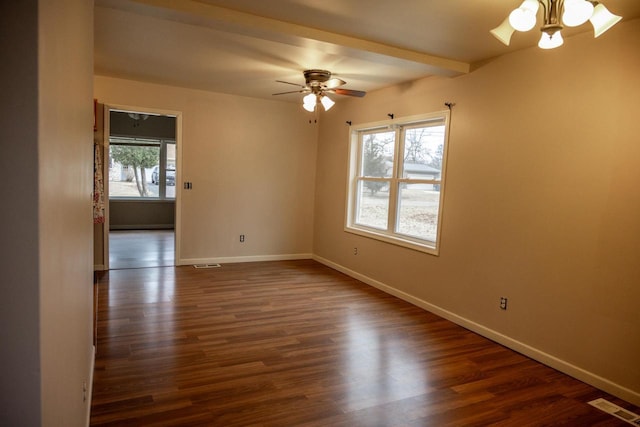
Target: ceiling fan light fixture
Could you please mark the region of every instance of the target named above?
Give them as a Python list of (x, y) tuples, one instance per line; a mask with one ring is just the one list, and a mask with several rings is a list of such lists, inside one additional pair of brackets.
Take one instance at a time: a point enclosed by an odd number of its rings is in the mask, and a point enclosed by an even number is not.
[(305, 79), (305, 85), (300, 85), (281, 80), (276, 80), (276, 82), (296, 86), (300, 86), (298, 90), (275, 93), (272, 95), (281, 95), (297, 93), (302, 93), (306, 94), (303, 98), (303, 108), (310, 112), (315, 112), (318, 104), (322, 104), (324, 111), (328, 111), (335, 103), (332, 99), (327, 96), (327, 93), (356, 97), (364, 97), (366, 92), (358, 90), (340, 88), (340, 86), (345, 85), (346, 81), (336, 78), (331, 78), (331, 74), (328, 70), (316, 69), (310, 69), (303, 72)]
[(325, 111), (327, 111), (335, 105), (335, 102), (325, 95), (322, 95), (320, 101), (323, 106)]
[(314, 93), (310, 93), (304, 97), (303, 98), (303, 108), (309, 112), (313, 112), (315, 109), (317, 101), (317, 97)]
[(602, 4), (596, 1), (593, 13), (589, 19), (594, 29), (594, 37), (598, 37), (609, 29), (623, 18), (612, 13)]
[(128, 117), (132, 119), (137, 121), (142, 120), (146, 120), (149, 118), (149, 114), (137, 113), (128, 113)]

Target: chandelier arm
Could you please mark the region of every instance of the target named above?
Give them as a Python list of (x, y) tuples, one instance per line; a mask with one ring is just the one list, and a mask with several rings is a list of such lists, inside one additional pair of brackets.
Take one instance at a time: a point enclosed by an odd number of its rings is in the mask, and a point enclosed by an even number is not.
[[(543, 13), (543, 24), (559, 24), (564, 10), (564, 0), (537, 0), (542, 7)], [(555, 22), (551, 21), (555, 18)]]
[(561, 20), (564, 13), (564, 6), (565, 0), (558, 0), (558, 8), (557, 6), (558, 19)]
[[(564, 0), (555, 0), (556, 5), (555, 8), (555, 16), (551, 17), (555, 19), (554, 25), (555, 24), (562, 26), (562, 20), (564, 5)], [(554, 0), (549, 0), (552, 1)]]
[(541, 28), (541, 32), (546, 32), (551, 35), (555, 32), (564, 29), (561, 21), (564, 5), (564, 0), (539, 0), (539, 3), (543, 5), (543, 24)]
[(549, 13), (549, 8), (547, 4), (547, 1), (539, 0), (538, 1), (541, 6), (542, 6), (543, 18), (543, 23), (547, 22), (548, 21)]

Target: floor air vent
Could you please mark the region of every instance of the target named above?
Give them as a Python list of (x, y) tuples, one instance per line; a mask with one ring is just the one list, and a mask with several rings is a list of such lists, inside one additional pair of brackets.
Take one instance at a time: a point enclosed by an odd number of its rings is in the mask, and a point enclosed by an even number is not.
[(219, 264), (196, 264), (195, 263), (194, 268), (199, 269), (206, 269), (215, 268), (219, 268), (222, 266)]
[(635, 414), (620, 407), (604, 399), (600, 398), (589, 402), (588, 403), (593, 406), (618, 418), (628, 423), (633, 425), (640, 426), (640, 415)]

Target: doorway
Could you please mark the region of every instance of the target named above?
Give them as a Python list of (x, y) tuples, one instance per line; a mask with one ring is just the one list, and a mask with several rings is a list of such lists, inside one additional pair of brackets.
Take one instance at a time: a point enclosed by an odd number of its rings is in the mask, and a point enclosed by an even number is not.
[(105, 189), (107, 204), (107, 222), (104, 229), (105, 269), (139, 268), (177, 265), (179, 241), (178, 211), (180, 192), (178, 187), (180, 150), (179, 129), (180, 113), (153, 111), (146, 109), (105, 106), (105, 140), (106, 144), (105, 179)]

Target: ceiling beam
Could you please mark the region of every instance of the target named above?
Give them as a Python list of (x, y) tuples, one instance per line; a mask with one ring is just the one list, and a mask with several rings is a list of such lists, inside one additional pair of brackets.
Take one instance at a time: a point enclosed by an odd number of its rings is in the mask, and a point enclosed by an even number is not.
[(132, 0), (128, 2), (104, 0), (101, 4), (140, 13), (152, 14), (159, 18), (167, 19), (190, 24), (209, 27), (213, 29), (235, 33), (303, 47), (308, 46), (310, 42), (320, 43), (327, 52), (346, 52), (357, 57), (391, 63), (399, 61), (408, 61), (428, 66), (432, 74), (451, 76), (465, 74), (470, 71), (471, 65), (467, 63), (412, 50), (314, 28), (212, 5), (192, 0)]

